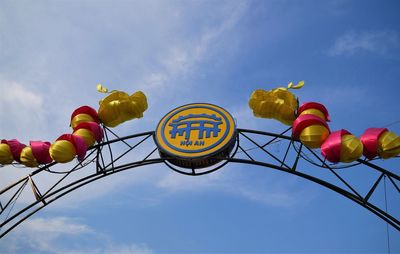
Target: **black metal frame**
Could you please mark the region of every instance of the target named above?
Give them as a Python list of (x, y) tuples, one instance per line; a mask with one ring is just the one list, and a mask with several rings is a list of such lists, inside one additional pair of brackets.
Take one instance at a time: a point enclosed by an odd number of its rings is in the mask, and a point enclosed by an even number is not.
[[(121, 137), (105, 126), (105, 140), (99, 144), (90, 148), (85, 158), (68, 170), (62, 171), (54, 169), (61, 164), (52, 163), (39, 168), (12, 184), (0, 190), (0, 239), (21, 223), (32, 215), (63, 196), (85, 185), (109, 175), (129, 169), (147, 165), (163, 163), (177, 172), (194, 176), (212, 172), (231, 162), (242, 164), (255, 165), (275, 169), (301, 177), (316, 183), (336, 192), (364, 207), (395, 228), (400, 231), (400, 224), (399, 217), (389, 213), (386, 208), (381, 208), (370, 200), (375, 193), (380, 183), (387, 178), (399, 195), (400, 176), (391, 171), (387, 170), (367, 160), (359, 159), (355, 164), (330, 165), (312, 150), (304, 146), (300, 142), (285, 134), (290, 128), (279, 134), (238, 128), (236, 146), (228, 156), (219, 158), (221, 162), (212, 168), (199, 173), (193, 171), (188, 173), (167, 162), (169, 158), (161, 157), (155, 144), (153, 131)], [(360, 194), (363, 190), (357, 190), (356, 186), (351, 184), (340, 175), (340, 169), (357, 166), (363, 166), (369, 169), (374, 173), (379, 175), (365, 195)], [(327, 180), (299, 170), (299, 164), (304, 162), (309, 163), (329, 173), (334, 179)], [(35, 178), (39, 175), (48, 173), (61, 176), (55, 183), (48, 187), (39, 187)], [(139, 160), (121, 162), (135, 152), (137, 153), (146, 151)], [(287, 142), (287, 146), (284, 151), (273, 151), (273, 146)], [(29, 204), (17, 203), (23, 194), (31, 200)], [(119, 151), (121, 147), (113, 149), (113, 145), (124, 143), (125, 150)], [(79, 171), (81, 175), (77, 181), (69, 177)], [(263, 156), (252, 156), (251, 152), (261, 152)], [(32, 192), (26, 190), (27, 185), (31, 186)], [(86, 166), (96, 164), (95, 169)], [(115, 136), (110, 140), (109, 135)]]

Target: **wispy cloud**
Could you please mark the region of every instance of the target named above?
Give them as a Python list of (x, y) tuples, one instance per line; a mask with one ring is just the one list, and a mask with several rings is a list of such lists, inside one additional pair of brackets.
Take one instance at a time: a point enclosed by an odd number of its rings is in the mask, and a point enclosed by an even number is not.
[(374, 53), (385, 55), (389, 54), (393, 50), (400, 48), (400, 39), (398, 31), (388, 30), (384, 30), (382, 31), (368, 31), (356, 32), (354, 31), (348, 32), (338, 37), (332, 47), (328, 51), (329, 56), (352, 55), (363, 52)]
[(73, 219), (66, 217), (58, 217), (56, 218), (45, 219), (43, 218), (38, 218), (29, 220), (21, 227), (25, 231), (31, 231), (39, 233), (50, 233), (54, 236), (57, 236), (63, 234), (76, 235), (86, 233), (90, 233), (91, 229), (86, 225), (77, 223)]
[(167, 47), (158, 60), (159, 69), (152, 72), (144, 77), (140, 83), (143, 84), (143, 88), (147, 90), (153, 95), (163, 96), (165, 92), (165, 89), (172, 89), (174, 84), (169, 82), (178, 77), (183, 77), (195, 71), (198, 65), (201, 61), (210, 56), (210, 47), (223, 41), (225, 33), (230, 32), (241, 19), (246, 12), (248, 7), (248, 1), (241, 1), (234, 4), (224, 4), (222, 7), (223, 12), (219, 13), (218, 22), (204, 25), (203, 31), (190, 38), (182, 38), (176, 43)]
[[(3, 93), (0, 108), (5, 109), (0, 112), (1, 123), (0, 128), (1, 138), (19, 138), (24, 144), (31, 140), (45, 140), (51, 142), (63, 133), (71, 133), (68, 125), (70, 112), (84, 103), (93, 107), (101, 97), (95, 91), (95, 82), (107, 80), (114, 83), (109, 89), (120, 89), (130, 92), (142, 88), (148, 95), (150, 105), (145, 117), (137, 126), (146, 130), (153, 129), (161, 114), (165, 113), (166, 97), (170, 97), (167, 103), (176, 102), (181, 98), (171, 95), (182, 89), (190, 89), (188, 84), (179, 83), (174, 80), (193, 73), (204, 59), (210, 56), (211, 49), (227, 40), (225, 34), (235, 27), (246, 12), (248, 6), (247, 1), (211, 3), (193, 3), (183, 4), (179, 2), (166, 4), (162, 1), (156, 1), (150, 4), (135, 4), (134, 13), (122, 3), (113, 5), (100, 1), (98, 5), (90, 6), (84, 3), (79, 10), (72, 5), (55, 5), (51, 8), (34, 5), (29, 13), (17, 3), (9, 4), (0, 11), (4, 17), (0, 23), (0, 34), (7, 34), (2, 44), (7, 50), (0, 52), (4, 57), (0, 59), (0, 88)], [(0, 171), (0, 185), (6, 185), (9, 179), (19, 177), (31, 170), (19, 171), (7, 166)], [(193, 15), (211, 6), (215, 6), (205, 19), (193, 26)], [(130, 123), (125, 123), (117, 134), (124, 136), (124, 129), (131, 134), (132, 130)], [(121, 177), (116, 179), (113, 186), (134, 181)], [(110, 12), (119, 13), (112, 22), (106, 19)], [(90, 197), (97, 197), (105, 193), (104, 188), (92, 191), (99, 194)], [(40, 181), (51, 184), (53, 177), (48, 176)], [(24, 20), (33, 17), (35, 21), (28, 25)], [(133, 80), (142, 85), (132, 87)], [(153, 179), (152, 173), (146, 173), (148, 179)], [(13, 15), (6, 11), (7, 7), (13, 11)], [(91, 14), (91, 19), (86, 17), (88, 10)], [(57, 23), (50, 22), (56, 17)], [(78, 65), (76, 61), (78, 55), (80, 60)], [(45, 15), (36, 15), (43, 11)], [(115, 84), (122, 80), (124, 84)], [(19, 30), (11, 27), (18, 26)], [(146, 29), (142, 30), (145, 23)]]
[(228, 167), (230, 172), (224, 171), (219, 171), (212, 174), (199, 177), (189, 177), (177, 174), (172, 172), (159, 180), (156, 185), (163, 190), (164, 195), (168, 193), (208, 192), (221, 192), (253, 202), (270, 207), (284, 207), (289, 208), (298, 205), (300, 200), (308, 202), (314, 198), (314, 194), (297, 185), (296, 182), (290, 181), (281, 182), (273, 177), (266, 175), (262, 176), (255, 179), (250, 172), (244, 173), (235, 172), (235, 164)]
[[(13, 254), (22, 253), (38, 253), (61, 254), (81, 254), (85, 253), (98, 254), (108, 253), (113, 254), (149, 254), (153, 252), (150, 248), (143, 244), (127, 243), (129, 244), (119, 244), (114, 242), (111, 236), (96, 232), (90, 227), (78, 221), (78, 219), (67, 217), (56, 217), (52, 218), (39, 218), (27, 220), (24, 224), (5, 239), (0, 247), (0, 252)], [(85, 240), (89, 240), (96, 243), (96, 245), (88, 245)]]
[(44, 103), (43, 95), (39, 92), (27, 87), (23, 84), (13, 81), (5, 80), (0, 78), (0, 90), (2, 94), (2, 98), (0, 101), (0, 115), (1, 123), (0, 132), (2, 136), (1, 138), (16, 138), (11, 135), (20, 132), (23, 139), (25, 134), (29, 129), (30, 135), (40, 132), (38, 130), (43, 130), (45, 115)]

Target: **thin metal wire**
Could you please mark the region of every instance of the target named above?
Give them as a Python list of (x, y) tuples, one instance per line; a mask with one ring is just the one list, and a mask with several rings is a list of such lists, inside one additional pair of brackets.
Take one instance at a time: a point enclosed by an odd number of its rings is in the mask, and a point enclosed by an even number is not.
[[(243, 151), (238, 151), (238, 153), (243, 153), (245, 151), (247, 152), (252, 150), (259, 149), (261, 148), (257, 146), (255, 146), (250, 148), (246, 149), (241, 150)], [(268, 144), (270, 145), (274, 144), (284, 141), (282, 140), (277, 140), (275, 141)]]
[(398, 124), (400, 123), (400, 120), (399, 120), (392, 122), (382, 127), (388, 127), (393, 125)]
[[(386, 174), (384, 177), (384, 190), (385, 206), (385, 210), (386, 214), (388, 212), (387, 203), (387, 196), (386, 179)], [(390, 244), (389, 229), (389, 225), (386, 221), (386, 228), (387, 238), (387, 242), (388, 254), (390, 254)]]
[[(234, 155), (226, 157), (220, 158), (222, 163), (215, 170), (223, 166), (229, 162), (243, 163), (257, 165), (282, 170), (291, 173), (320, 184), (343, 195), (369, 210), (387, 222), (399, 231), (400, 229), (400, 222), (387, 213), (386, 186), (385, 181), (385, 194), (386, 212), (361, 198), (357, 192), (352, 193), (334, 184), (301, 172), (297, 172), (295, 168), (297, 164), (298, 158), (304, 154), (301, 148), (298, 151), (295, 165), (291, 167), (281, 167), (284, 165), (274, 164), (270, 164), (260, 161), (252, 161), (234, 158)], [(51, 202), (59, 198), (69, 192), (94, 180), (116, 172), (134, 167), (156, 163), (165, 162), (169, 158), (147, 159), (158, 149), (156, 148), (141, 161), (116, 166), (102, 172), (96, 171), (95, 174), (81, 178), (64, 186), (59, 186), (50, 192), (45, 193), (43, 198), (48, 198), (52, 197)], [(258, 149), (265, 151), (265, 149), (256, 142), (254, 138), (250, 138), (242, 133), (255, 134), (272, 137), (276, 139), (268, 144), (278, 143), (286, 139), (291, 142), (296, 149), (297, 142), (302, 148), (302, 144), (290, 137), (277, 134), (251, 130), (238, 129), (238, 134), (246, 138), (258, 146), (247, 150)], [(154, 132), (148, 132), (124, 137), (113, 140), (108, 140), (90, 148), (102, 154), (101, 148), (113, 143), (141, 136), (146, 136), (139, 143), (134, 146), (127, 146), (133, 149), (150, 136), (154, 136)], [(7, 219), (7, 221), (18, 220), (17, 224), (13, 224), (6, 232), (10, 230), (37, 211), (32, 211), (38, 203), (37, 201), (17, 212), (12, 214), (12, 219)], [(384, 173), (391, 181), (400, 180), (398, 176), (367, 161), (360, 160), (357, 164), (361, 164)], [(321, 161), (323, 166), (331, 170), (333, 169), (322, 159), (311, 151), (315, 157)], [(36, 174), (51, 166), (47, 166), (31, 173)], [(76, 165), (76, 167), (87, 165), (92, 161), (85, 161), (80, 165)], [(19, 216), (25, 214), (25, 212), (31, 212), (21, 220)], [(196, 172), (196, 175), (208, 173), (208, 171), (203, 172)], [(238, 144), (234, 153), (235, 154), (239, 148), (239, 143)], [(46, 204), (37, 209), (38, 211), (48, 204)], [(110, 158), (115, 162), (118, 158)], [(237, 142), (239, 142), (239, 136), (237, 134)], [(279, 159), (280, 164), (283, 161)], [(7, 190), (12, 187), (6, 187)], [(0, 237), (6, 234), (4, 232)], [(11, 186), (16, 186), (15, 183)]]
[[(13, 201), (11, 206), (4, 220), (5, 221), (7, 220), (10, 214), (13, 209), (16, 202), (24, 189), (28, 182), (29, 181), (25, 181), (21, 188), (18, 190), (19, 192), (18, 194)], [(1, 228), (0, 226), (0, 230), (1, 232)]]

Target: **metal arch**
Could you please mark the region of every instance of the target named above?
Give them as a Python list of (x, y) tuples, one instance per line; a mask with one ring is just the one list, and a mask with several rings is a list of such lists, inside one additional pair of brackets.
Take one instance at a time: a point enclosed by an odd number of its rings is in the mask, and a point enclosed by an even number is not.
[[(161, 163), (167, 163), (168, 158), (161, 158), (154, 143), (154, 131), (136, 134), (123, 137), (119, 137), (109, 129), (105, 128), (105, 141), (91, 148), (85, 159), (66, 171), (53, 170), (58, 164), (52, 163), (38, 169), (27, 176), (0, 190), (0, 218), (2, 222), (0, 226), (0, 239), (22, 222), (51, 203), (69, 193), (85, 185), (109, 175), (132, 168)], [(369, 161), (359, 159), (355, 166), (364, 166), (379, 174), (378, 178), (372, 183), (372, 187), (362, 196), (362, 192), (339, 175), (340, 168), (345, 168), (349, 166), (330, 165), (312, 150), (305, 147), (298, 141), (285, 134), (290, 128), (280, 134), (251, 130), (237, 129), (237, 150), (227, 158), (220, 158), (223, 165), (230, 162), (235, 163), (254, 165), (275, 169), (299, 176), (336, 192), (364, 207), (400, 231), (400, 220), (377, 205), (372, 203), (371, 198), (376, 192), (378, 185), (387, 177), (396, 190), (400, 194), (399, 184), (400, 176)], [(314, 176), (298, 169), (299, 164), (303, 161), (324, 169), (333, 176), (335, 180), (329, 180)], [(61, 178), (48, 188), (38, 187), (33, 177), (46, 172), (61, 176)], [(142, 158), (133, 162), (120, 162), (134, 152), (143, 151), (147, 149), (149, 153), (143, 153)], [(72, 173), (86, 171), (88, 164), (96, 163), (95, 172), (91, 169), (76, 180), (68, 180)], [(24, 206), (20, 204), (15, 205), (20, 198), (22, 194), (28, 195), (33, 201)], [(284, 142), (288, 144), (284, 151), (274, 151), (273, 147)], [(124, 151), (118, 151), (111, 146), (122, 143), (126, 146)], [(258, 152), (265, 156), (252, 156), (251, 152)], [(31, 187), (32, 191), (25, 191), (27, 185)], [(115, 139), (109, 139), (108, 135), (114, 135)]]
[[(397, 218), (377, 206), (377, 205), (370, 202), (370, 198), (375, 192), (384, 177), (388, 178), (396, 190), (398, 195), (400, 192), (399, 185), (400, 181), (400, 177), (396, 174), (366, 160), (357, 160), (358, 163), (353, 166), (362, 165), (380, 173), (379, 176), (365, 195), (360, 195), (361, 191), (352, 185), (342, 177), (339, 174), (332, 166), (328, 165), (324, 159), (320, 157), (312, 150), (302, 145), (299, 140), (295, 140), (291, 137), (285, 135), (252, 130), (239, 129), (239, 134), (246, 138), (257, 147), (274, 158), (275, 160), (280, 161), (281, 165), (278, 165), (259, 160), (255, 160), (244, 150), (248, 159), (228, 158), (228, 161), (236, 163), (242, 163), (256, 165), (275, 169), (299, 176), (306, 179), (321, 185), (340, 194), (362, 206), (370, 211), (388, 223), (400, 232), (400, 223), (399, 218)], [(320, 165), (314, 162), (311, 164), (328, 170), (338, 180), (336, 181), (348, 188), (343, 188), (336, 184), (311, 175), (304, 172), (299, 171), (297, 167), (299, 160), (305, 157), (302, 153), (302, 148), (305, 147), (312, 156), (319, 161)], [(287, 140), (289, 143), (284, 156), (282, 160), (280, 160), (263, 148), (278, 139)], [(290, 148), (295, 146), (295, 142), (300, 145), (300, 149), (296, 150), (297, 154), (292, 166), (287, 166), (285, 163)], [(246, 133), (273, 137), (273, 138), (263, 145), (261, 145), (246, 135)], [(341, 168), (348, 168), (348, 166), (344, 166)], [(309, 158), (305, 161), (310, 162)], [(341, 167), (337, 167), (339, 170)]]
[[(56, 171), (50, 170), (58, 164), (56, 163), (51, 163), (34, 171), (27, 176), (6, 187), (0, 191), (0, 216), (3, 221), (0, 225), (0, 239), (25, 220), (54, 201), (75, 190), (85, 185), (109, 175), (129, 169), (147, 165), (163, 163), (165, 159), (161, 158), (150, 158), (156, 150), (155, 148), (142, 159), (132, 162), (117, 164), (120, 159), (127, 155), (147, 140), (152, 140), (154, 132), (150, 131), (114, 139), (105, 141), (89, 149), (89, 152), (83, 160), (70, 169), (65, 171)], [(63, 176), (51, 186), (44, 191), (40, 191), (33, 178), (35, 176), (45, 172), (48, 172)], [(32, 202), (25, 206), (14, 212), (14, 205), (19, 199), (21, 194), (28, 185), (32, 187), (33, 196), (31, 194)], [(67, 178), (73, 173), (90, 164), (92, 162), (96, 162), (96, 172), (91, 171), (82, 177), (76, 180), (67, 182)], [(118, 142), (125, 143), (128, 148), (117, 157), (113, 156), (117, 153), (112, 151), (111, 145)], [(4, 204), (1, 201), (8, 194), (10, 195)], [(136, 140), (133, 145), (129, 144), (127, 140)], [(110, 129), (104, 129), (108, 131), (116, 136)], [(156, 144), (152, 143), (153, 147)]]

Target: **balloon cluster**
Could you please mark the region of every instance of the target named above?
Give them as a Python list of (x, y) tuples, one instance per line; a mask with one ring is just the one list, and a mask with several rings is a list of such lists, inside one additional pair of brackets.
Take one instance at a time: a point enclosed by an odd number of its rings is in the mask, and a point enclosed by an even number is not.
[[(277, 88), (269, 91), (259, 90), (254, 91), (250, 98), (249, 105), (255, 116), (266, 118), (273, 118), (280, 121), (285, 124), (292, 124), (292, 137), (300, 140), (306, 147), (314, 149), (319, 147), (324, 158), (333, 163), (342, 162), (352, 162), (358, 159), (363, 155), (368, 159), (372, 159), (378, 156), (384, 159), (392, 158), (400, 154), (400, 137), (394, 133), (385, 128), (368, 128), (359, 139), (348, 131), (343, 129), (337, 131), (331, 132), (327, 123), (331, 121), (327, 110), (324, 105), (316, 102), (308, 102), (301, 105), (296, 111), (295, 96), (284, 88)], [(291, 120), (291, 111), (293, 111), (293, 120)], [(302, 82), (299, 88), (303, 86), (304, 82)]]
[(129, 95), (125, 92), (114, 90), (110, 92), (99, 83), (96, 88), (100, 92), (109, 94), (99, 102), (100, 106), (98, 112), (94, 109), (88, 106), (82, 106), (73, 111), (71, 116), (70, 125), (73, 130), (72, 134), (62, 134), (54, 143), (39, 141), (30, 141), (29, 146), (22, 144), (16, 139), (8, 140), (2, 140), (0, 144), (0, 165), (10, 164), (15, 161), (29, 167), (36, 167), (42, 164), (47, 164), (53, 161), (60, 163), (66, 163), (71, 161), (77, 156), (78, 160), (83, 160), (86, 154), (87, 149), (95, 144), (95, 142), (100, 142), (103, 137), (103, 131), (99, 124), (101, 122), (104, 126), (113, 127), (131, 119), (143, 117), (143, 112), (148, 108), (147, 99), (143, 92), (139, 91)]
[(298, 99), (287, 89), (299, 89), (304, 85), (304, 81), (300, 81), (296, 86), (292, 82), (288, 84), (287, 88), (283, 87), (277, 88), (267, 91), (260, 89), (254, 91), (251, 96), (249, 102), (249, 106), (253, 111), (254, 116), (264, 118), (272, 118), (277, 120), (286, 125), (292, 125), (292, 124), (296, 117), (295, 113), (298, 106)]
[(328, 136), (330, 132), (329, 128), (327, 124), (330, 120), (330, 117), (325, 107), (321, 104), (314, 102), (308, 102), (301, 105), (297, 111), (298, 116), (293, 123), (293, 136), (301, 140), (304, 145), (311, 148), (317, 148), (321, 146), (321, 145)]
[(353, 135), (348, 131), (344, 129), (332, 132), (331, 133), (327, 124), (330, 119), (328, 112), (323, 105), (315, 102), (307, 102), (300, 106), (297, 112), (298, 116), (292, 125), (293, 129), (293, 137), (298, 138), (306, 146), (310, 148), (320, 148), (324, 158), (333, 163), (342, 162), (348, 163), (357, 160), (363, 155), (369, 159), (372, 159), (377, 156), (381, 158), (386, 159), (396, 156), (400, 153), (400, 137), (394, 133), (389, 131), (385, 128), (368, 128), (360, 138), (360, 139)]
[[(147, 99), (144, 93), (140, 91), (138, 91), (130, 95), (122, 91), (115, 90), (110, 92), (108, 96), (107, 96), (99, 102), (100, 106), (98, 111), (100, 119), (105, 126), (111, 127), (115, 127), (123, 122), (128, 121), (135, 118), (139, 118), (143, 117), (143, 112), (148, 108)], [(97, 89), (100, 92), (104, 93), (108, 93), (108, 89), (104, 87), (100, 84), (98, 84)]]
[(101, 142), (104, 133), (99, 125), (99, 118), (96, 110), (88, 106), (83, 106), (76, 109), (72, 114), (70, 124), (73, 130), (73, 134), (62, 134), (52, 145), (50, 142), (36, 141), (30, 141), (29, 146), (22, 144), (16, 139), (8, 140), (2, 140), (0, 146), (0, 165), (10, 164), (15, 161), (29, 167), (36, 167), (41, 164), (47, 164), (53, 161), (64, 163), (71, 161), (77, 156), (79, 161), (85, 157), (88, 147), (93, 146), (96, 141)]

